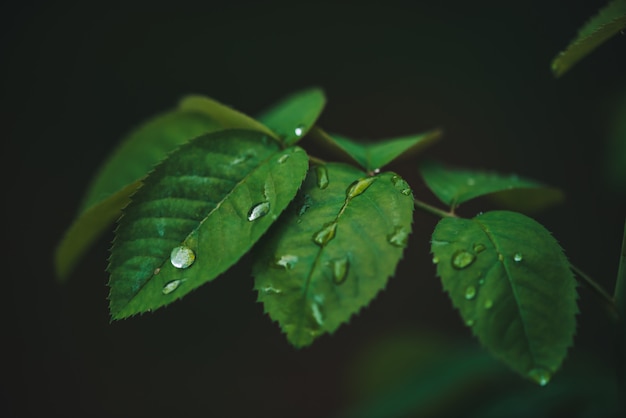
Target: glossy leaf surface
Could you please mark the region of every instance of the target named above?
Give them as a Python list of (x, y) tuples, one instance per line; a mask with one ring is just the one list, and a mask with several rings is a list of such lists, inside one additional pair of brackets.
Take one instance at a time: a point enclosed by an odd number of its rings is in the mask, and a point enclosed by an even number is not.
[(242, 257), (277, 218), (295, 195), (307, 171), (309, 158), (302, 149), (295, 147), (282, 150), (277, 142), (260, 132), (244, 130), (223, 130), (196, 138), (182, 146), (161, 163), (145, 180), (144, 184), (133, 197), (119, 222), (110, 256), (110, 312), (113, 319), (119, 319), (165, 306), (206, 282), (214, 279)]
[(574, 65), (587, 56), (593, 51), (626, 27), (626, 0), (612, 0), (595, 16), (586, 23), (579, 31), (578, 35), (570, 43), (565, 50), (559, 53), (553, 60), (551, 65), (554, 76), (559, 77), (571, 69)]
[(297, 197), (285, 213), (259, 245), (253, 268), (258, 299), (272, 319), (278, 322), (290, 343), (297, 347), (307, 346), (323, 333), (332, 333), (374, 298), (385, 286), (401, 257), (411, 231), (413, 204), (412, 194), (406, 182), (393, 173), (385, 173), (372, 177), (353, 167), (336, 163), (315, 167), (311, 169)]
[(544, 386), (560, 366), (572, 341), (575, 330), (576, 300), (576, 284), (563, 251), (548, 231), (534, 220), (519, 213), (506, 211), (491, 211), (472, 219), (444, 218), (439, 222), (432, 236), (431, 248), (443, 286), (465, 322), (485, 347), (515, 371)]
[(288, 96), (259, 116), (259, 120), (271, 129), (282, 138), (286, 144), (294, 144), (305, 135), (314, 125), (324, 108), (326, 103), (326, 98), (324, 92), (318, 88), (313, 88), (301, 91)]
[(535, 210), (554, 204), (562, 199), (562, 193), (558, 190), (544, 185), (538, 182), (520, 177), (516, 175), (503, 175), (493, 172), (477, 170), (467, 170), (447, 167), (440, 163), (428, 159), (420, 164), (420, 172), (427, 186), (442, 202), (454, 208), (462, 203), (480, 196), (497, 193), (501, 193), (496, 199), (511, 208)]

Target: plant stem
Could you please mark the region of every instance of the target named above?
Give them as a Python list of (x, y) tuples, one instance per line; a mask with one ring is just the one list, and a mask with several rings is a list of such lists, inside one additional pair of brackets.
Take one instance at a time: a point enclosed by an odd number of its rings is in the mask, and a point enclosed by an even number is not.
[(604, 306), (611, 319), (618, 320), (619, 316), (615, 305), (615, 301), (605, 289), (599, 284), (589, 276), (577, 267), (571, 264), (570, 263), (570, 268), (582, 279), (584, 283), (594, 291), (604, 302)]
[(325, 161), (317, 157), (313, 156), (309, 154), (308, 156), (310, 163), (314, 164), (315, 165), (325, 165), (326, 163)]
[(457, 215), (452, 212), (448, 212), (419, 200), (414, 198), (414, 203), (416, 207), (427, 212), (443, 218), (448, 217), (457, 217)]

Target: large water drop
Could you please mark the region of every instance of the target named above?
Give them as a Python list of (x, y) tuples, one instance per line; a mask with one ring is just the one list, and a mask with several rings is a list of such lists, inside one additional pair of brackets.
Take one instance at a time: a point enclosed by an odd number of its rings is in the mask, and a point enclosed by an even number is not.
[(402, 194), (406, 196), (408, 196), (412, 193), (410, 187), (406, 181), (401, 177), (397, 175), (395, 175), (391, 177), (391, 181), (395, 188)]
[(544, 386), (548, 384), (552, 376), (550, 372), (543, 368), (539, 367), (531, 370), (528, 374), (528, 377), (534, 381), (541, 386)]
[(363, 193), (377, 178), (375, 177), (366, 177), (368, 178), (363, 178), (356, 181), (351, 184), (346, 191), (346, 196), (349, 200)]
[(326, 167), (322, 165), (317, 165), (316, 167), (317, 185), (320, 189), (324, 189), (328, 187), (329, 183), (328, 171)]
[(333, 279), (333, 282), (338, 285), (343, 284), (347, 278), (349, 270), (349, 260), (347, 256), (342, 258), (336, 259), (331, 262)]
[(453, 255), (451, 260), (452, 266), (456, 269), (463, 269), (469, 266), (475, 261), (476, 257), (475, 255), (465, 250), (457, 250)]
[(270, 209), (270, 202), (266, 201), (254, 205), (249, 211), (247, 217), (248, 221), (254, 221), (268, 214)]
[(323, 228), (313, 235), (313, 241), (317, 244), (321, 246), (325, 245), (334, 238), (336, 232), (337, 226), (337, 222), (331, 222), (323, 226)]
[(182, 269), (187, 268), (193, 264), (195, 260), (195, 253), (189, 247), (183, 246), (178, 246), (173, 249), (170, 254), (170, 261), (173, 266), (177, 268)]
[(169, 282), (164, 285), (162, 289), (162, 294), (167, 295), (173, 292), (178, 288), (182, 281), (183, 280), (177, 279)]

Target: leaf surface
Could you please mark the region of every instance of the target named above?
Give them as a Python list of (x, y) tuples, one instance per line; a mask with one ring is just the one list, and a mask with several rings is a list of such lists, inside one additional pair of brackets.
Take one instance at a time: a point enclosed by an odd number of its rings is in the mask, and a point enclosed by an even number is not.
[(431, 248), (443, 286), (464, 320), (485, 347), (515, 371), (542, 385), (547, 383), (560, 366), (572, 341), (575, 330), (576, 300), (576, 284), (568, 262), (561, 248), (548, 231), (534, 220), (519, 213), (506, 211), (491, 211), (472, 219), (444, 218), (438, 223), (432, 237)]
[(290, 343), (298, 348), (309, 345), (320, 335), (333, 332), (373, 299), (386, 285), (389, 276), (393, 274), (402, 254), (411, 230), (413, 206), (412, 194), (405, 181), (393, 173), (385, 173), (372, 177), (351, 166), (333, 163), (311, 169), (297, 197), (286, 212), (259, 245), (253, 268), (258, 299), (272, 319), (278, 322)]
[(324, 108), (326, 103), (326, 98), (324, 92), (318, 88), (312, 88), (297, 92), (283, 99), (258, 117), (259, 120), (275, 132), (283, 139), (286, 144), (294, 144), (303, 137), (314, 125)]
[(374, 142), (357, 141), (341, 135), (335, 134), (330, 135), (318, 128), (315, 133), (317, 139), (322, 141), (327, 146), (339, 150), (357, 163), (368, 172), (379, 170), (393, 161), (401, 157), (406, 157), (416, 154), (432, 143), (441, 138), (443, 132), (439, 130), (434, 130), (419, 134), (378, 140)]
[(511, 209), (531, 211), (546, 207), (562, 200), (563, 194), (557, 189), (546, 186), (538, 182), (520, 177), (516, 175), (503, 175), (488, 171), (459, 169), (446, 167), (442, 164), (431, 160), (426, 160), (420, 164), (419, 170), (427, 186), (442, 202), (454, 208), (462, 203), (483, 195), (498, 194), (492, 196), (497, 201)]
[(133, 197), (119, 222), (111, 252), (109, 267), (110, 309), (112, 319), (119, 319), (165, 306), (206, 282), (214, 279), (242, 257), (277, 218), (295, 195), (307, 171), (309, 158), (300, 147), (292, 147), (282, 151), (278, 143), (261, 132), (245, 130), (223, 130), (195, 138), (182, 146), (156, 167)]
[(551, 65), (553, 74), (557, 77), (561, 76), (571, 69), (574, 65), (587, 56), (605, 42), (626, 27), (626, 0), (613, 0), (606, 5), (600, 12), (586, 23), (579, 31), (578, 35), (569, 44), (566, 49), (558, 54), (553, 60)]

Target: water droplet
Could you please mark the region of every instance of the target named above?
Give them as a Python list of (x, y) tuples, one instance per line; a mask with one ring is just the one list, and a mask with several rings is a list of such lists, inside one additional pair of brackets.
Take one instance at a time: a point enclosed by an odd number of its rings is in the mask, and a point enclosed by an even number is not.
[(475, 245), (474, 243), (473, 249), (476, 254), (480, 253), (486, 249), (486, 247), (484, 244), (480, 243), (476, 243)]
[(484, 308), (487, 309), (487, 310), (492, 308), (493, 306), (493, 301), (489, 299), (487, 299), (484, 303)]
[(475, 179), (470, 177), (471, 178), (468, 178), (466, 182), (468, 186), (474, 186), (476, 183)]
[(248, 221), (254, 221), (268, 214), (270, 209), (270, 203), (267, 201), (258, 203), (253, 206), (248, 213), (247, 217)]
[(264, 293), (269, 294), (278, 294), (282, 293), (282, 290), (276, 288), (270, 285), (268, 285), (264, 287), (263, 286), (262, 290)]
[(475, 261), (476, 257), (475, 255), (467, 251), (463, 250), (458, 250), (453, 254), (451, 262), (452, 262), (452, 266), (456, 269), (463, 269), (469, 266)]
[(162, 289), (162, 294), (167, 295), (173, 292), (178, 288), (182, 281), (181, 279), (177, 279), (169, 282), (164, 285)]
[(316, 303), (312, 303), (311, 306), (312, 313), (314, 318), (318, 325), (322, 325), (323, 323), (323, 317), (320, 309), (318, 304)]
[(254, 150), (250, 149), (241, 154), (231, 161), (230, 165), (238, 165), (248, 160), (256, 155), (256, 153)]
[(284, 163), (289, 157), (289, 154), (285, 154), (283, 155), (276, 161), (280, 164)]
[(396, 189), (400, 191), (403, 195), (408, 196), (411, 194), (411, 190), (409, 185), (408, 184), (404, 179), (397, 175), (395, 175), (391, 177), (391, 181)]
[(298, 124), (294, 130), (295, 135), (298, 137), (300, 137), (305, 133), (306, 127), (304, 124)]
[(311, 199), (310, 195), (306, 194), (302, 197), (301, 201), (301, 205), (298, 211), (298, 216), (300, 217), (305, 214), (307, 210), (311, 207), (312, 203), (312, 199)]
[(160, 273), (161, 269), (162, 268), (156, 268), (153, 273), (153, 275), (158, 275)]
[(177, 268), (182, 269), (187, 268), (193, 264), (195, 260), (195, 253), (189, 248), (185, 246), (179, 246), (174, 248), (171, 252), (170, 256), (170, 260), (173, 266)]
[(288, 255), (284, 255), (279, 258), (277, 258), (275, 262), (275, 266), (288, 270), (292, 269), (294, 265), (298, 262), (298, 257), (294, 255), (292, 255), (286, 254)]
[(499, 253), (498, 255), (498, 259), (501, 263), (504, 259), (503, 255)]
[(476, 295), (477, 292), (475, 287), (473, 286), (469, 286), (466, 288), (465, 295), (465, 299), (470, 300), (474, 299)]
[(322, 229), (313, 235), (313, 241), (317, 244), (321, 246), (325, 245), (334, 238), (337, 226), (337, 222), (330, 222), (325, 225)]
[(388, 235), (387, 239), (389, 243), (397, 247), (404, 247), (407, 245), (409, 233), (409, 230), (401, 226), (396, 226), (393, 232)]
[(535, 368), (528, 373), (528, 377), (534, 381), (541, 386), (544, 386), (548, 384), (552, 376), (550, 372), (543, 368)]
[(317, 185), (320, 189), (324, 189), (329, 186), (329, 182), (328, 171), (326, 167), (322, 165), (317, 165), (316, 167)]
[(336, 259), (331, 262), (333, 278), (333, 282), (338, 285), (344, 283), (348, 275), (349, 269), (349, 260), (347, 256), (342, 258)]
[(482, 286), (485, 282), (485, 280), (481, 278), (480, 280), (479, 278), (478, 284)]
[(346, 193), (347, 199), (351, 199), (363, 193), (377, 178), (375, 177), (367, 177), (358, 180), (354, 182), (347, 188)]
[(519, 252), (515, 254), (513, 258), (515, 262), (519, 262), (522, 261), (523, 257), (521, 253), (519, 253)]
[(439, 262), (439, 258), (437, 256), (433, 256), (432, 261), (433, 264), (438, 264)]
[(466, 320), (465, 324), (470, 327), (474, 325), (475, 321), (473, 319), (469, 319), (467, 320)]

